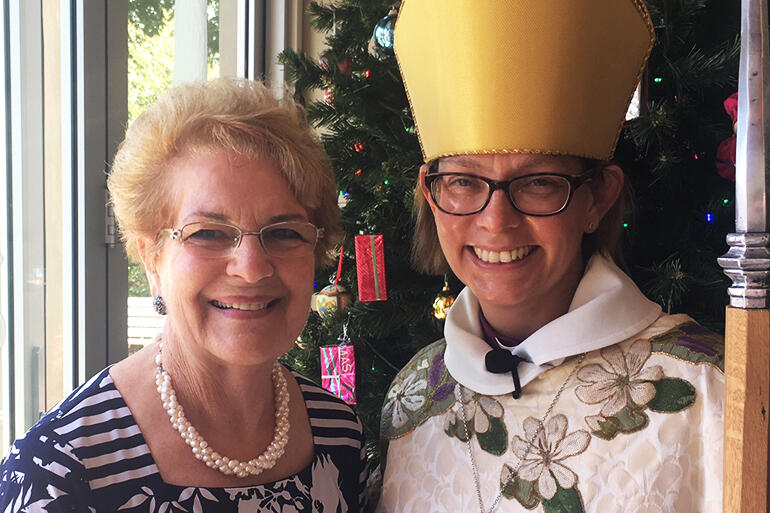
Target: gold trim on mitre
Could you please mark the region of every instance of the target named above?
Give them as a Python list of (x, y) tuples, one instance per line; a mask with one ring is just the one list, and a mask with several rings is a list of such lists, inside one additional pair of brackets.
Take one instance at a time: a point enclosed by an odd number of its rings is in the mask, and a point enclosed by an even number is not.
[(633, 93), (642, 75), (654, 41), (654, 27), (642, 0), (403, 0), (395, 27), (394, 47), (426, 162), (442, 156), (489, 153), (540, 153), (579, 156), (604, 160), (611, 159)]

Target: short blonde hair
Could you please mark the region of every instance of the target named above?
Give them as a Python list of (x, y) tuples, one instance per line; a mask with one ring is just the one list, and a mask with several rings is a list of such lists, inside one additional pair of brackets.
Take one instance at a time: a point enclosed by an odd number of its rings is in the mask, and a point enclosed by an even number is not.
[[(423, 194), (419, 177), (414, 190), (414, 200), (412, 212), (415, 223), (415, 229), (413, 234), (411, 259), (413, 267), (420, 272), (432, 275), (439, 275), (449, 273), (451, 269), (442, 251), (434, 218), (431, 208)], [(584, 235), (583, 252), (585, 259), (595, 252), (606, 256), (622, 267), (624, 266), (621, 249), (622, 224), (629, 192), (624, 179), (623, 189), (618, 199), (601, 220), (597, 229), (593, 233)], [(613, 163), (583, 158), (578, 158), (584, 171), (597, 167), (605, 168)], [(594, 180), (590, 181), (591, 186), (600, 186), (603, 181), (603, 173), (597, 173)]]
[(330, 161), (308, 126), (303, 109), (289, 98), (278, 100), (263, 83), (244, 79), (221, 78), (210, 82), (185, 84), (168, 90), (130, 125), (114, 159), (108, 181), (112, 204), (129, 258), (139, 261), (138, 242), (142, 237), (156, 238), (158, 233), (171, 223), (173, 200), (167, 172), (173, 160), (186, 152), (220, 151), (254, 160), (265, 158), (273, 162), (288, 183), (296, 199), (309, 213), (310, 221), (325, 231), (316, 248), (316, 261), (320, 266), (332, 263), (331, 250), (342, 238), (336, 183)]

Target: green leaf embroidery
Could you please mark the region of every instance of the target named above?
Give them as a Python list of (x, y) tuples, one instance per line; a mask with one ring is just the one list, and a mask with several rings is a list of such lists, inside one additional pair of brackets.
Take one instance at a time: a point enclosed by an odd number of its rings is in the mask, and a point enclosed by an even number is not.
[[(447, 435), (451, 437), (455, 437), (464, 442), (467, 442), (468, 438), (466, 435), (461, 419), (457, 418), (455, 420), (450, 422), (448, 426), (444, 430)], [(470, 425), (468, 431), (468, 436), (471, 437), (472, 435), (472, 428)]]
[(694, 403), (696, 396), (695, 388), (687, 381), (677, 378), (664, 378), (652, 383), (656, 389), (656, 395), (647, 405), (652, 411), (661, 412), (676, 412), (684, 409)]
[(479, 444), (482, 449), (494, 455), (503, 455), (507, 449), (507, 430), (501, 418), (488, 416), (490, 427), (485, 433), (477, 433)]
[(593, 435), (606, 440), (611, 440), (619, 433), (631, 433), (645, 428), (648, 424), (649, 418), (642, 410), (637, 407), (627, 406), (619, 412), (615, 416), (607, 418), (598, 422), (600, 429), (591, 431)]
[(514, 469), (509, 465), (504, 463), (501, 475), (501, 491), (504, 497), (510, 500), (515, 498), (525, 509), (534, 509), (541, 501), (542, 497), (538, 494), (533, 482), (521, 480), (518, 476), (514, 477)]
[(551, 500), (543, 499), (542, 503), (545, 513), (583, 513), (584, 509), (580, 495), (576, 488), (564, 489), (558, 486), (557, 492)]

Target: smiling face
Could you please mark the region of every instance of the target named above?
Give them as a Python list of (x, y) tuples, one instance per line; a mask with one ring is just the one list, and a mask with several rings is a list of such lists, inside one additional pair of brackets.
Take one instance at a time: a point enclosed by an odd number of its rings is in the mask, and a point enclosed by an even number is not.
[[(609, 171), (613, 190), (610, 195), (598, 194), (589, 184), (578, 187), (565, 211), (553, 216), (539, 217), (525, 215), (515, 210), (504, 191), (496, 191), (483, 211), (467, 216), (457, 216), (444, 213), (437, 208), (426, 188), (422, 188), (433, 214), (442, 251), (453, 272), (478, 297), (485, 315), (496, 328), (505, 331), (505, 319), (522, 318), (529, 320), (531, 325), (511, 334), (526, 337), (535, 329), (566, 312), (583, 270), (581, 247), (583, 235), (594, 230), (604, 214), (617, 197), (614, 188), (620, 189), (615, 179), (619, 176), (622, 185), (622, 172), (612, 165)], [(551, 173), (578, 175), (584, 172), (577, 158), (521, 154), (448, 157), (440, 160), (438, 173), (468, 173), (499, 181), (512, 179), (526, 174)], [(422, 167), (422, 177), (428, 170), (427, 166)], [(516, 316), (513, 309), (518, 309), (522, 315)]]
[[(141, 249), (154, 295), (163, 296), (168, 312), (166, 334), (173, 333), (179, 344), (191, 357), (244, 365), (269, 362), (287, 351), (301, 331), (307, 318), (313, 289), (314, 257), (312, 253), (302, 257), (278, 258), (266, 255), (257, 236), (244, 235), (239, 246), (232, 255), (221, 258), (202, 258), (177, 240), (165, 239), (152, 265), (149, 250)], [(189, 223), (211, 221), (231, 224), (250, 232), (279, 221), (308, 221), (307, 210), (296, 201), (288, 184), (270, 160), (252, 160), (221, 153), (204, 153), (176, 158), (169, 171), (170, 195), (173, 200), (170, 228), (178, 228)], [(139, 247), (150, 248), (149, 240)]]

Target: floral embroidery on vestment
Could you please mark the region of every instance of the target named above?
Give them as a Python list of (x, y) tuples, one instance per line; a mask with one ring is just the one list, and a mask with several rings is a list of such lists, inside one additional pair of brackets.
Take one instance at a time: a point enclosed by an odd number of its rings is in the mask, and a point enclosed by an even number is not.
[(576, 396), (586, 404), (603, 404), (598, 414), (587, 416), (585, 420), (594, 436), (609, 440), (621, 433), (631, 433), (645, 428), (650, 420), (644, 410), (648, 408), (653, 411), (661, 413), (670, 413), (679, 411), (691, 405), (695, 400), (695, 389), (691, 384), (678, 378), (666, 378), (660, 365), (645, 366), (652, 352), (651, 342), (645, 338), (634, 341), (625, 353), (619, 345), (610, 346), (600, 350), (600, 354), (605, 364), (595, 363), (585, 365), (577, 373), (578, 379), (585, 383), (575, 388)]

